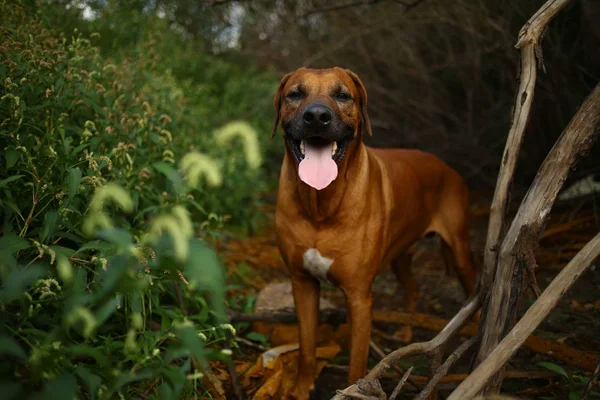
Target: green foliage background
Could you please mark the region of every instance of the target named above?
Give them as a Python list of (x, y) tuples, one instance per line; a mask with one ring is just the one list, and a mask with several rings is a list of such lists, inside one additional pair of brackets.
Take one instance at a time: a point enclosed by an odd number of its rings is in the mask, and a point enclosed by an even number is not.
[(156, 16), (110, 6), (93, 22), (82, 20), (79, 13), (56, 4), (0, 2), (0, 220), (3, 226), (0, 241), (0, 390), (4, 398), (104, 398), (140, 396), (165, 398), (202, 397), (200, 379), (209, 359), (227, 359), (228, 353), (212, 345), (228, 339), (233, 328), (224, 323), (225, 283), (219, 258), (203, 238), (226, 229), (255, 229), (260, 222), (260, 195), (271, 187), (276, 171), (262, 160), (274, 158), (275, 145), (267, 141), (275, 79), (248, 66), (209, 54), (198, 44)]

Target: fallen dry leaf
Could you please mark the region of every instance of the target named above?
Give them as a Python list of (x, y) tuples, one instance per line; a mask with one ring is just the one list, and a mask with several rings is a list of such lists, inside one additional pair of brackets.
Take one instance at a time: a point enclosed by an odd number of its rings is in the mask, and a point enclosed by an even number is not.
[(205, 373), (204, 382), (206, 388), (211, 394), (215, 399), (226, 399), (226, 394), (223, 386), (223, 382), (213, 373)]
[[(259, 357), (254, 365), (248, 370), (243, 379), (243, 384), (246, 391), (250, 393), (254, 390), (256, 380), (260, 380), (260, 387), (256, 391), (252, 397), (253, 400), (266, 400), (283, 398), (292, 389), (297, 371), (298, 365), (298, 344), (294, 343), (276, 347), (265, 352)], [(324, 366), (336, 356), (341, 351), (341, 347), (336, 342), (330, 342), (325, 345), (317, 348), (317, 376), (319, 375)]]

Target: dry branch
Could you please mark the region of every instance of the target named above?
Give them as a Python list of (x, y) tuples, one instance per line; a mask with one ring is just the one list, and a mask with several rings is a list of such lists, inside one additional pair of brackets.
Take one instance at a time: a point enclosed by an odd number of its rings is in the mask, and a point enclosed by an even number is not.
[(542, 66), (543, 62), (540, 43), (546, 26), (555, 15), (567, 4), (569, 0), (549, 0), (538, 11), (523, 27), (519, 33), (519, 39), (515, 47), (521, 50), (520, 79), (519, 87), (517, 91), (511, 126), (506, 143), (501, 165), (491, 206), (486, 244), (484, 256), (484, 266), (481, 281), (484, 288), (489, 287), (493, 280), (497, 262), (498, 252), (505, 223), (504, 222), (509, 204), (510, 188), (512, 184), (519, 154), (533, 101), (537, 72), (536, 54), (541, 57), (537, 60)]
[(416, 396), (415, 396), (413, 400), (423, 400), (427, 399), (429, 395), (435, 388), (438, 383), (442, 377), (446, 376), (449, 370), (455, 362), (459, 360), (466, 351), (477, 341), (477, 337), (472, 337), (460, 345), (446, 360), (439, 368), (435, 373), (424, 389)]
[[(494, 280), (494, 276), (498, 272), (499, 252), (505, 227), (505, 220), (508, 208), (510, 196), (510, 189), (513, 182), (519, 153), (521, 148), (533, 101), (538, 67), (543, 65), (541, 42), (546, 26), (555, 15), (567, 4), (569, 0), (548, 0), (529, 20), (522, 28), (519, 33), (519, 39), (515, 47), (521, 50), (521, 57), (519, 75), (520, 82), (517, 91), (511, 125), (506, 144), (491, 206), (488, 227), (488, 231), (484, 253), (484, 263), (480, 280), (480, 285), (486, 293)], [(496, 316), (492, 311), (498, 308), (490, 305), (490, 301), (505, 301), (505, 298), (500, 299), (489, 296), (484, 301), (484, 311), (481, 322), (482, 339), (476, 361), (478, 364), (490, 353), (500, 340), (500, 335), (505, 332), (498, 332), (496, 326), (498, 321), (505, 323), (501, 316)], [(498, 389), (502, 378), (498, 378), (494, 388)], [(510, 326), (514, 321), (509, 321)]]
[(553, 309), (564, 294), (589, 266), (600, 256), (600, 233), (589, 242), (553, 280), (540, 297), (529, 309), (524, 316), (494, 350), (459, 386), (450, 396), (447, 400), (468, 400), (474, 397), (487, 383), (493, 374), (497, 373), (520, 347), (526, 339)]
[[(600, 354), (584, 352), (551, 340), (532, 335), (525, 341), (524, 346), (531, 351), (554, 358), (567, 364), (590, 372), (594, 371), (596, 366), (600, 361)], [(373, 322), (380, 323), (406, 325), (416, 328), (439, 332), (448, 324), (448, 320), (428, 314), (373, 310)], [(280, 324), (297, 323), (297, 317), (294, 311), (279, 311), (266, 313), (250, 314), (230, 312), (229, 316), (231, 322), (267, 322)], [(320, 310), (320, 322), (333, 325), (344, 323), (346, 319), (346, 310), (328, 308)], [(477, 335), (477, 326), (469, 321), (457, 334), (471, 337)], [(398, 338), (378, 332), (378, 335), (389, 341), (401, 342)], [(261, 346), (237, 337), (237, 340), (260, 350)], [(415, 383), (415, 385), (423, 387), (425, 383), (414, 381), (412, 374), (409, 381)]]
[[(586, 99), (577, 112), (546, 158), (521, 204), (517, 213), (503, 240), (498, 256), (496, 274), (484, 312), (486, 317), (481, 326), (482, 343), (479, 350), (478, 359), (480, 363), (493, 351), (499, 341), (512, 327), (520, 306), (521, 296), (528, 270), (532, 271), (535, 264), (534, 253), (557, 195), (569, 173), (582, 155), (588, 152), (600, 132), (600, 85), (598, 85)], [(503, 378), (499, 373), (485, 390), (498, 391)]]
[(406, 372), (397, 385), (390, 396), (389, 400), (395, 400), (398, 395), (399, 395), (402, 388), (405, 383), (408, 379), (414, 367), (410, 367)]
[[(406, 379), (403, 377), (401, 381), (406, 381), (407, 380), (417, 391), (421, 388), (413, 382), (408, 376), (406, 371), (405, 371), (399, 366), (394, 364), (393, 368), (398, 372), (406, 377)], [(386, 355), (384, 351), (371, 340), (370, 342), (370, 346), (373, 351), (378, 355), (379, 359), (382, 359), (386, 357)], [(403, 385), (405, 383), (404, 382), (401, 384)], [(412, 367), (409, 369), (412, 370)]]
[[(480, 299), (479, 294), (474, 294), (452, 319), (448, 323), (441, 332), (432, 339), (426, 342), (413, 343), (405, 347), (400, 348), (392, 352), (377, 364), (367, 375), (363, 380), (375, 384), (382, 375), (402, 358), (414, 354), (432, 354), (436, 351), (458, 333), (463, 326), (467, 323), (470, 317), (474, 315), (479, 308), (480, 304)], [(354, 384), (344, 390), (342, 394), (338, 393), (332, 400), (341, 400), (349, 393), (360, 393), (361, 389), (357, 384)]]
[(600, 375), (600, 363), (599, 363), (596, 368), (589, 381), (587, 385), (581, 400), (587, 400), (590, 393), (597, 380)]

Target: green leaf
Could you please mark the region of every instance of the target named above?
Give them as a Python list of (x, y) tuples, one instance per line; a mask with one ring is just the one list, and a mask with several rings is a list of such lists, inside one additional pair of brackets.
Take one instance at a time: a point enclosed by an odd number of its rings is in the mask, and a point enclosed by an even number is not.
[(50, 245), (49, 248), (54, 251), (57, 255), (61, 255), (67, 258), (71, 257), (75, 254), (75, 250), (66, 247), (55, 245)]
[(43, 226), (40, 232), (40, 240), (42, 243), (46, 241), (46, 239), (51, 239), (53, 235), (56, 230), (58, 219), (58, 214), (54, 209), (45, 213)]
[(9, 184), (9, 183), (17, 180), (24, 176), (25, 175), (14, 175), (10, 177), (0, 181), (0, 188), (1, 188)]
[(7, 169), (11, 168), (15, 165), (18, 160), (19, 156), (19, 151), (16, 150), (12, 148), (6, 150), (5, 156), (6, 160), (6, 167)]
[(105, 368), (109, 368), (111, 365), (111, 363), (107, 357), (97, 348), (92, 347), (88, 345), (80, 344), (66, 347), (66, 353), (72, 356), (81, 356), (93, 358), (97, 362), (100, 367)]
[(91, 398), (95, 400), (99, 388), (102, 382), (102, 378), (94, 374), (85, 367), (79, 364), (76, 369), (77, 374), (86, 386)]
[(125, 248), (132, 245), (132, 238), (131, 233), (123, 229), (115, 228), (111, 228), (107, 229), (100, 230), (96, 233), (98, 237), (121, 248)]
[(565, 369), (559, 365), (549, 362), (541, 362), (537, 365), (543, 367), (549, 370), (557, 373), (563, 376), (568, 379), (568, 375)]
[(176, 329), (176, 335), (181, 341), (184, 347), (195, 357), (199, 360), (204, 367), (208, 365), (205, 358), (203, 342), (199, 337), (193, 324), (191, 322), (189, 325), (181, 326)]
[(201, 290), (205, 290), (211, 293), (211, 304), (216, 314), (219, 323), (225, 322), (225, 311), (224, 306), (225, 300), (224, 296), (225, 292), (225, 286), (223, 268), (214, 250), (210, 248), (204, 243), (198, 240), (192, 240), (190, 243), (190, 255), (184, 269), (184, 274), (190, 283), (191, 287)]
[(115, 245), (102, 240), (96, 240), (89, 242), (80, 247), (77, 253), (87, 250), (107, 250), (112, 249), (116, 246)]
[(171, 164), (164, 162), (157, 162), (152, 164), (152, 168), (161, 173), (172, 183), (177, 191), (180, 191), (183, 186), (183, 180), (181, 176), (175, 168)]
[(581, 396), (576, 392), (571, 391), (570, 393), (569, 391), (569, 400), (580, 400), (581, 398)]
[(96, 311), (95, 315), (98, 325), (102, 325), (117, 309), (117, 307), (121, 301), (122, 297), (120, 295), (113, 298), (107, 302), (101, 307)]
[(257, 342), (262, 343), (267, 343), (267, 338), (264, 334), (256, 332), (249, 332), (246, 336), (247, 339)]
[(21, 296), (27, 289), (27, 288), (43, 275), (45, 271), (40, 265), (33, 265), (32, 266), (19, 268), (9, 273), (4, 279), (4, 286), (0, 291), (0, 301), (9, 302)]
[(102, 272), (97, 281), (99, 288), (94, 288), (96, 299), (101, 299), (108, 295), (109, 293), (114, 294), (115, 287), (125, 278), (128, 271), (128, 267), (127, 258), (123, 256), (117, 256), (112, 259), (110, 270), (104, 271)]
[(170, 385), (167, 381), (163, 381), (163, 382), (159, 387), (158, 391), (159, 397), (160, 400), (176, 400), (176, 398)]
[(27, 359), (27, 355), (18, 342), (14, 338), (7, 336), (0, 336), (0, 354), (7, 355), (20, 360), (23, 361)]
[(0, 238), (0, 251), (4, 252), (8, 252), (9, 254), (13, 254), (21, 250), (27, 249), (30, 245), (29, 241), (18, 236), (15, 234), (11, 233), (5, 235)]
[(76, 398), (77, 384), (74, 376), (65, 374), (58, 377), (52, 381), (47, 384), (44, 389), (43, 396), (43, 400), (53, 400), (57, 399), (66, 400), (70, 400)]
[(150, 379), (155, 375), (151, 371), (147, 370), (143, 370), (136, 373), (129, 371), (125, 371), (120, 374), (115, 384), (115, 390), (118, 391), (122, 387), (130, 383), (145, 380)]
[(68, 202), (70, 203), (73, 198), (77, 193), (78, 188), (81, 181), (82, 175), (81, 170), (77, 167), (73, 168), (69, 168), (68, 173), (68, 185), (69, 189), (68, 194)]

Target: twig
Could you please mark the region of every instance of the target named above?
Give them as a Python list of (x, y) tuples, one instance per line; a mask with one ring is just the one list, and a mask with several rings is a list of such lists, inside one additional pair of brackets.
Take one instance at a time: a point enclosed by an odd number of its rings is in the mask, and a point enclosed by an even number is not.
[(175, 292), (179, 307), (182, 312), (183, 316), (187, 316), (187, 312), (185, 307), (181, 290), (178, 283), (174, 281)]
[(318, 13), (333, 11), (338, 11), (342, 9), (349, 8), (357, 6), (364, 6), (373, 4), (378, 2), (382, 0), (360, 0), (351, 2), (347, 3), (337, 4), (318, 8), (310, 10), (304, 13), (303, 17), (305, 17)]
[(422, 400), (426, 399), (429, 394), (434, 390), (440, 379), (446, 375), (452, 366), (464, 353), (467, 350), (476, 342), (478, 338), (474, 336), (461, 344), (446, 360), (438, 369), (433, 376), (426, 386), (413, 400)]
[(389, 400), (395, 400), (398, 395), (399, 395), (402, 388), (404, 384), (408, 379), (413, 369), (412, 365), (406, 372), (393, 391), (389, 398)]
[(486, 384), (489, 380), (510, 358), (520, 347), (527, 338), (547, 316), (566, 292), (581, 275), (600, 255), (600, 232), (574, 257), (554, 279), (538, 299), (527, 311), (521, 319), (487, 358), (453, 391), (448, 400), (468, 400), (473, 398)]
[(451, 338), (467, 323), (469, 318), (479, 309), (480, 295), (477, 293), (471, 297), (468, 301), (448, 323), (441, 332), (428, 342), (414, 343), (403, 348), (398, 349), (391, 353), (387, 356), (371, 370), (365, 379), (368, 380), (375, 380), (392, 365), (396, 363), (403, 357), (411, 354), (420, 353), (425, 353), (429, 354), (445, 343)]
[[(477, 291), (448, 323), (441, 332), (429, 341), (425, 342), (414, 343), (396, 350), (389, 354), (376, 365), (367, 375), (364, 380), (368, 382), (375, 382), (392, 366), (396, 364), (401, 358), (414, 354), (430, 354), (435, 351), (453, 337), (467, 323), (469, 318), (479, 309), (480, 301), (480, 295)], [(346, 391), (357, 392), (360, 390), (356, 384), (344, 390)], [(339, 394), (333, 397), (334, 400), (342, 400)]]
[(247, 340), (243, 338), (236, 337), (235, 340), (238, 342), (242, 343), (247, 346), (263, 352), (267, 350), (267, 348), (259, 344), (257, 344), (251, 341)]
[(587, 385), (584, 393), (581, 399), (582, 400), (587, 400), (590, 393), (594, 385), (600, 374), (600, 363), (599, 363), (596, 368), (589, 381)]
[[(551, 340), (531, 335), (525, 342), (524, 346), (528, 349), (537, 353), (548, 355), (567, 364), (592, 372), (600, 360), (600, 356), (594, 353), (584, 352)], [(427, 314), (417, 313), (410, 313), (373, 310), (373, 322), (407, 325), (439, 332), (448, 324), (447, 320)], [(231, 322), (266, 322), (287, 324), (288, 323), (297, 323), (297, 317), (294, 312), (278, 311), (269, 313), (249, 314), (229, 312)], [(320, 322), (333, 325), (343, 323), (346, 317), (345, 310), (328, 308), (320, 311)], [(471, 322), (467, 322), (459, 332), (460, 335), (473, 336), (477, 335), (477, 326)], [(374, 329), (373, 332), (386, 340), (400, 344), (401, 340)], [(412, 376), (408, 382), (414, 381)]]
[[(233, 362), (232, 358), (229, 358), (227, 362), (229, 374), (231, 379), (232, 386), (237, 400), (244, 400), (244, 396), (243, 392), (235, 366)], [(227, 340), (224, 343), (223, 347), (226, 349), (231, 350), (231, 346), (230, 346), (229, 342), (232, 338), (232, 333), (226, 330), (226, 336)]]
[(336, 398), (338, 394), (339, 395), (352, 398), (366, 400), (378, 400), (378, 399), (374, 397), (361, 394), (362, 393), (346, 391), (346, 389), (344, 390), (337, 390), (336, 393), (337, 393)]
[[(380, 359), (382, 359), (386, 357), (386, 356), (385, 352), (371, 340), (370, 343), (370, 347), (376, 352)], [(398, 365), (394, 365), (393, 368), (398, 372), (403, 375), (407, 373), (405, 371), (400, 367)], [(417, 390), (421, 389), (411, 380), (409, 380), (409, 384), (415, 388)]]

